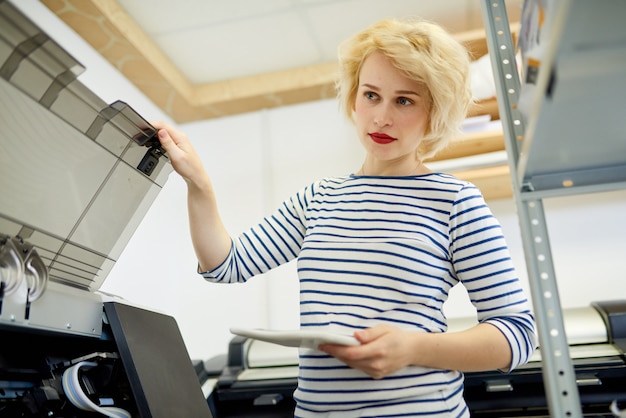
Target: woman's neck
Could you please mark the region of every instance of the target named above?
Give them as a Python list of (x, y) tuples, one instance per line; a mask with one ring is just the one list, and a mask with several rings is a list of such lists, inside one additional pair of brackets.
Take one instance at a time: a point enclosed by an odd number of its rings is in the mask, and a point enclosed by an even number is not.
[(373, 163), (366, 160), (361, 167), (361, 169), (356, 172), (355, 175), (360, 176), (392, 176), (397, 177), (419, 175), (431, 173), (431, 170), (426, 167), (421, 161), (414, 161), (410, 163), (395, 164), (393, 163)]

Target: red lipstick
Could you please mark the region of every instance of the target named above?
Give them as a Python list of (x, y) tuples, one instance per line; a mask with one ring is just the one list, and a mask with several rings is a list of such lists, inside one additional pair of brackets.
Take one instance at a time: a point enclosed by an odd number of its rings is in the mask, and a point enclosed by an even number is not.
[(383, 133), (374, 132), (376, 133), (371, 133), (369, 134), (373, 141), (379, 144), (388, 144), (394, 141), (396, 139), (390, 136)]

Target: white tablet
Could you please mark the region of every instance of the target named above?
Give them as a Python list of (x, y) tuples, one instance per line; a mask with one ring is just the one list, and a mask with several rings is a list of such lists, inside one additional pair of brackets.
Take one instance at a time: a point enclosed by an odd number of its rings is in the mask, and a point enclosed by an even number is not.
[(323, 331), (295, 330), (278, 330), (242, 328), (232, 327), (230, 329), (231, 333), (249, 338), (260, 340), (285, 346), (317, 349), (319, 345), (325, 343), (343, 345), (361, 345), (357, 339), (350, 335), (341, 334)]

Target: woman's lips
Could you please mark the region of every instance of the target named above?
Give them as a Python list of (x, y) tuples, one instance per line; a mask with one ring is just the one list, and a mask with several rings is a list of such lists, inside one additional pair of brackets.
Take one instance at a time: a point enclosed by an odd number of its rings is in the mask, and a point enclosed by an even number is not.
[(396, 139), (388, 135), (381, 133), (371, 133), (369, 134), (373, 141), (379, 144), (388, 144), (394, 141)]

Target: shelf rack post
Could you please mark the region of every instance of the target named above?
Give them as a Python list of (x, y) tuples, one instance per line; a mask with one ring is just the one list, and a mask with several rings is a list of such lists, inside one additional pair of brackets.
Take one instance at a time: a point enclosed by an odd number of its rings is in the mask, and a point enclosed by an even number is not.
[(489, 52), (496, 84), (497, 98), (503, 129), (513, 188), (513, 195), (518, 213), (534, 310), (539, 337), (544, 385), (551, 417), (583, 417), (574, 369), (571, 361), (551, 253), (542, 200), (532, 196), (532, 187), (522, 184), (518, 172), (518, 164), (521, 146), (524, 136), (524, 128), (523, 119), (517, 107), (520, 89), (520, 80), (516, 65), (516, 57), (504, 0), (483, 0), (481, 5)]

